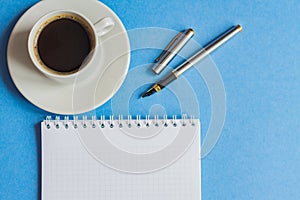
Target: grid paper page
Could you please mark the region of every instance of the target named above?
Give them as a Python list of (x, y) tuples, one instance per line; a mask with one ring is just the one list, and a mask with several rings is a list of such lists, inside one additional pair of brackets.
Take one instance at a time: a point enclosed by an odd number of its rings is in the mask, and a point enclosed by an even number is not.
[[(196, 120), (195, 126), (187, 125), (186, 127), (178, 126), (176, 127), (172, 126), (164, 127), (156, 131), (154, 127), (143, 128), (132, 127), (130, 131), (125, 128), (121, 129), (116, 127), (112, 128), (106, 127), (102, 129), (99, 127), (93, 128), (89, 125), (85, 128), (79, 125), (77, 129), (70, 125), (68, 129), (64, 128), (62, 121), (58, 129), (53, 124), (49, 130), (43, 121), (41, 125), (42, 127), (42, 200), (142, 200), (197, 200), (201, 199), (200, 148), (200, 122)], [(153, 169), (145, 167), (144, 174), (141, 168), (133, 168), (140, 173), (129, 172), (130, 166), (141, 165), (138, 161), (132, 164), (132, 161), (126, 162), (127, 157), (120, 157), (119, 160), (123, 160), (122, 166), (112, 165), (120, 163), (108, 161), (104, 160), (114, 157), (109, 155), (113, 152), (106, 152), (105, 146), (99, 137), (101, 135), (105, 137), (114, 147), (130, 154), (141, 156), (153, 153), (156, 149), (161, 152), (169, 146), (176, 145), (174, 149), (182, 148), (179, 144), (175, 144), (176, 134), (183, 134), (187, 135), (190, 133), (194, 134), (195, 136), (186, 150), (173, 161), (167, 157), (170, 153), (161, 157), (150, 157), (157, 165), (153, 165)], [(96, 152), (104, 152), (108, 157), (102, 157)], [(138, 137), (139, 131), (144, 138)], [(148, 132), (150, 137), (144, 137)], [(171, 161), (166, 165), (168, 159)], [(179, 120), (176, 121), (180, 124)]]

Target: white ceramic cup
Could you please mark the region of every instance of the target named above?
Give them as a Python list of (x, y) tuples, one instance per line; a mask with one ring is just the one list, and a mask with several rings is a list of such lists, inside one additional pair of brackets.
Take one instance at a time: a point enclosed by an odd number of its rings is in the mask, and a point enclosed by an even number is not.
[[(112, 30), (114, 26), (113, 20), (109, 17), (105, 17), (99, 20), (94, 24), (86, 17), (84, 15), (72, 10), (55, 10), (45, 15), (36, 22), (30, 32), (28, 40), (28, 51), (31, 59), (34, 64), (38, 70), (48, 77), (55, 80), (66, 83), (73, 81), (75, 77), (79, 75), (84, 78), (88, 78), (91, 74), (96, 66), (89, 65), (95, 58), (98, 54), (99, 48), (97, 48), (99, 43), (99, 37), (103, 36)], [(38, 38), (43, 29), (52, 22), (56, 20), (63, 18), (70, 18), (80, 23), (84, 28), (89, 35), (91, 46), (91, 50), (89, 54), (78, 69), (74, 71), (66, 73), (64, 72), (59, 72), (47, 67), (39, 56), (37, 45), (38, 45)]]

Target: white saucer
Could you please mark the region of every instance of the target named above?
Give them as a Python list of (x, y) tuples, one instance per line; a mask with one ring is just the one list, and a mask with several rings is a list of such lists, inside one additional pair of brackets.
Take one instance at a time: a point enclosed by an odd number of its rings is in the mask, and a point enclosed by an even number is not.
[[(7, 58), (8, 66), (10, 74), (15, 85), (25, 98), (38, 107), (47, 111), (58, 114), (77, 114), (89, 111), (103, 104), (107, 101), (117, 92), (124, 80), (128, 70), (130, 59), (130, 48), (128, 36), (122, 23), (115, 13), (106, 6), (96, 0), (45, 0), (36, 4), (32, 7), (19, 19), (12, 32), (8, 43)], [(98, 65), (102, 68), (88, 79), (83, 81), (79, 78), (72, 84), (65, 84), (57, 82), (46, 77), (40, 72), (36, 68), (30, 59), (27, 48), (27, 41), (30, 30), (36, 21), (51, 10), (64, 9), (73, 10), (82, 13), (92, 21), (90, 22), (95, 22), (104, 17), (109, 16), (114, 20), (115, 26), (111, 32), (101, 38), (101, 50), (95, 61), (91, 64)]]

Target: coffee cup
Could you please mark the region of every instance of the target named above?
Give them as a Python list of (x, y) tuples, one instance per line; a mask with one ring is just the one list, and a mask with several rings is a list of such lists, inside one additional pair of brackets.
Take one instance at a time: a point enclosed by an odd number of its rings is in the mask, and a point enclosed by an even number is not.
[(113, 20), (109, 17), (105, 17), (100, 19), (94, 24), (86, 17), (82, 14), (71, 10), (56, 10), (45, 15), (36, 22), (30, 32), (28, 40), (28, 51), (31, 59), (37, 69), (49, 78), (62, 82), (72, 82), (76, 76), (80, 75), (87, 79), (93, 71), (95, 66), (89, 64), (95, 59), (95, 58), (101, 48), (97, 48), (99, 44), (99, 38), (111, 31), (114, 26)]

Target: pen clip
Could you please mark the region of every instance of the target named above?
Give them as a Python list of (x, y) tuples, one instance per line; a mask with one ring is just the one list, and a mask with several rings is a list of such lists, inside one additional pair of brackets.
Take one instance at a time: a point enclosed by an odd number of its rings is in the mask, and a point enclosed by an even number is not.
[(163, 51), (160, 56), (156, 59), (155, 58), (155, 63), (152, 69), (156, 74), (159, 74), (168, 64), (177, 54), (185, 45), (194, 34), (194, 33), (193, 29), (190, 28), (186, 30), (178, 33), (171, 41)]
[(159, 62), (161, 59), (162, 58), (168, 53), (170, 53), (170, 51), (169, 51), (172, 46), (176, 43), (177, 43), (177, 39), (184, 33), (180, 32), (168, 43), (168, 45), (166, 47), (159, 56), (159, 58), (158, 56), (155, 60), (155, 62)]

